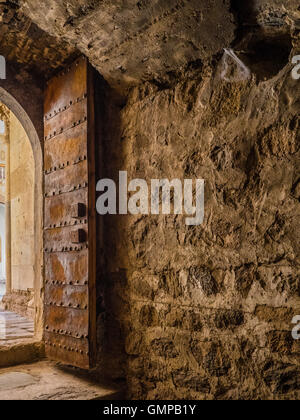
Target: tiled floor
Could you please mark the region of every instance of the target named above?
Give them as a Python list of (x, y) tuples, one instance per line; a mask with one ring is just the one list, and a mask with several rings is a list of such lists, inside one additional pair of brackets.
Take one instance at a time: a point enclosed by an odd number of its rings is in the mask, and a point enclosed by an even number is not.
[(6, 311), (0, 311), (0, 341), (8, 342), (11, 340), (15, 340), (25, 338), (32, 338), (34, 335), (34, 322), (18, 315), (18, 314)]

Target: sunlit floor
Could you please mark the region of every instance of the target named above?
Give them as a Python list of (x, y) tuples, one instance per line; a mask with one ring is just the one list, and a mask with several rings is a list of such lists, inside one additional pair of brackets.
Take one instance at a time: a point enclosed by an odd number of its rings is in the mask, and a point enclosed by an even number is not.
[(25, 338), (32, 338), (34, 335), (34, 322), (19, 315), (15, 313), (6, 311), (0, 311), (0, 341), (7, 341), (20, 339)]

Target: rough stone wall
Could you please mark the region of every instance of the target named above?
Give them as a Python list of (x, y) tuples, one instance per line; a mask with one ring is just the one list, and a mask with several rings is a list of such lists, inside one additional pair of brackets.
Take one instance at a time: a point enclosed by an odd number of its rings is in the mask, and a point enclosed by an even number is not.
[[(118, 170), (128, 170), (128, 179), (205, 178), (205, 220), (203, 226), (187, 227), (183, 216), (107, 216), (104, 220), (104, 233), (106, 284), (104, 299), (106, 312), (99, 315), (99, 327), (101, 343), (105, 342), (104, 354), (112, 356), (106, 364), (110, 371), (116, 370), (116, 377), (126, 374), (130, 398), (167, 399), (179, 398), (222, 399), (300, 398), (300, 343), (291, 338), (292, 318), (300, 312), (299, 239), (299, 136), (300, 132), (299, 117), (300, 82), (291, 78), (291, 65), (287, 63), (275, 76), (260, 82), (254, 73), (251, 80), (229, 83), (220, 79), (221, 55), (216, 62), (191, 69), (164, 90), (149, 82), (133, 90), (125, 107), (110, 104), (110, 93), (103, 97), (107, 111), (105, 115), (106, 125), (103, 133), (104, 145), (105, 176), (118, 180)], [(107, 337), (103, 336), (103, 321), (107, 326)], [(291, 57), (298, 51), (295, 44)]]
[[(6, 65), (7, 77), (5, 80), (0, 80), (0, 101), (4, 103), (8, 108), (12, 108), (12, 101), (8, 101), (6, 97), (5, 92), (12, 96), (20, 105), (23, 109), (23, 114), (26, 113), (33, 125), (40, 139), (42, 147), (43, 145), (44, 130), (43, 125), (43, 108), (44, 102), (43, 98), (44, 82), (40, 79), (22, 69), (20, 70), (18, 66), (14, 63), (7, 61)], [(26, 127), (27, 134), (30, 135), (30, 127)], [(22, 116), (20, 113), (17, 117), (21, 120)]]

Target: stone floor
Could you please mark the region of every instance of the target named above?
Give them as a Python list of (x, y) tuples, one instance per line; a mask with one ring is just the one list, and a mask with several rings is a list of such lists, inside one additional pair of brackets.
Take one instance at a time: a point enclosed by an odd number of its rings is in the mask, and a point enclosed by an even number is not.
[(108, 386), (100, 383), (85, 372), (72, 368), (64, 367), (54, 362), (46, 361), (41, 361), (33, 364), (21, 365), (16, 367), (0, 369), (0, 400), (105, 400), (122, 399), (122, 394), (113, 386)]
[(45, 360), (44, 345), (42, 342), (34, 342), (34, 327), (33, 322), (14, 313), (5, 311), (0, 313), (0, 400), (105, 400), (122, 399), (123, 395), (115, 385), (105, 383), (99, 378), (95, 372), (88, 372), (78, 369), (61, 365), (55, 362)]
[(11, 312), (5, 311), (0, 311), (0, 344), (4, 344), (6, 342), (23, 339), (33, 338), (34, 334), (34, 322), (19, 315)]

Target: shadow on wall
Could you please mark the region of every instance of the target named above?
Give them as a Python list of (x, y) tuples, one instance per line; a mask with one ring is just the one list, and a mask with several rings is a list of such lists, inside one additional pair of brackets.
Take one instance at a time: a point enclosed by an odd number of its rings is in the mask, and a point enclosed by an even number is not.
[[(114, 244), (119, 236), (120, 220), (117, 216), (98, 216), (97, 225), (97, 337), (98, 361), (103, 374), (114, 380), (124, 380), (126, 375), (125, 370), (126, 363), (125, 352), (125, 336), (126, 326), (120, 323), (127, 306), (123, 298), (122, 293), (126, 284), (126, 275), (119, 267), (120, 262)], [(96, 179), (108, 178), (117, 180), (119, 171), (123, 166), (121, 123), (120, 113), (125, 101), (114, 92), (99, 74), (96, 84), (96, 115), (102, 115), (101, 124), (97, 124), (96, 143), (96, 161), (101, 162), (96, 168)], [(110, 159), (113, 154), (114, 159)]]
[(286, 15), (281, 8), (265, 8), (263, 12), (258, 9), (255, 5), (255, 1), (242, 2), (238, 0), (232, 0), (232, 10), (238, 24), (236, 32), (236, 38), (233, 47), (247, 67), (256, 75), (258, 81), (267, 80), (275, 76), (285, 67), (288, 62), (292, 47), (292, 41), (289, 26), (285, 22)]

